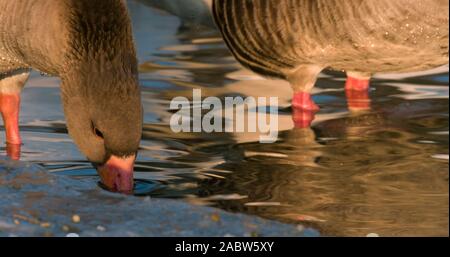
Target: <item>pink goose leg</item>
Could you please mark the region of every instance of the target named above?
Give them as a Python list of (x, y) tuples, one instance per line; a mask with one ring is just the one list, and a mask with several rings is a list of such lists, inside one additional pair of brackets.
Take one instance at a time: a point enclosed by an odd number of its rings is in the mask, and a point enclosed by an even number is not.
[(0, 94), (0, 110), (4, 123), (6, 135), (7, 149), (7, 153), (10, 158), (17, 161), (20, 157), (21, 139), (19, 129), (19, 120), (20, 98), (20, 92), (15, 94)]
[(315, 65), (300, 65), (293, 73), (288, 76), (288, 80), (290, 83), (295, 93), (292, 100), (293, 117), (294, 124), (296, 128), (306, 128), (311, 126), (311, 124), (315, 117), (315, 113), (319, 111), (319, 107), (315, 104), (310, 93), (315, 85), (318, 76), (324, 67), (319, 66)]
[(8, 76), (0, 77), (0, 110), (4, 123), (7, 147), (7, 154), (11, 159), (16, 160), (20, 159), (22, 141), (20, 136), (19, 125), (19, 115), (21, 98), (20, 95), (21, 91), (29, 76), (29, 70), (19, 70), (13, 72)]
[(317, 111), (320, 109), (314, 102), (310, 93), (304, 92), (298, 92), (294, 94), (292, 102), (292, 106), (296, 109), (299, 109), (311, 111)]

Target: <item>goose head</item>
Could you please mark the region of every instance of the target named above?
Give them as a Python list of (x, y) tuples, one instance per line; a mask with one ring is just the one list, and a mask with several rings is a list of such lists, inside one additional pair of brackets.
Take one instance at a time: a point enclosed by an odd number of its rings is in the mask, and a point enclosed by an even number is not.
[[(89, 65), (73, 70), (62, 78), (62, 100), (68, 131), (77, 146), (98, 171), (102, 184), (110, 190), (125, 193), (132, 193), (134, 185), (133, 174), (134, 164), (137, 154), (142, 133), (143, 114), (140, 91), (137, 76), (132, 72), (125, 72), (121, 70), (107, 70), (108, 64), (102, 64), (93, 67)], [(102, 67), (100, 71), (94, 67)]]

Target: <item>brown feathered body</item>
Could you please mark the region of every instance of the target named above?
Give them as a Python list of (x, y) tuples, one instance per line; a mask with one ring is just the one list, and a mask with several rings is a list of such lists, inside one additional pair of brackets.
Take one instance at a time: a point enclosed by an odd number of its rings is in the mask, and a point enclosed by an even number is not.
[(281, 0), (274, 1), (263, 0), (214, 0), (213, 13), (217, 24), (234, 56), (245, 66), (256, 72), (267, 76), (288, 79), (294, 86), (306, 83), (301, 77), (315, 77), (320, 70), (327, 68), (368, 76), (374, 73), (406, 72), (430, 69), (448, 63), (448, 36), (449, 2), (445, 0)]
[(123, 159), (127, 166), (126, 185), (120, 188), (132, 189), (129, 164), (133, 161), (139, 146), (142, 132), (142, 108), (139, 85), (136, 53), (133, 39), (131, 22), (125, 0), (0, 0), (0, 94), (13, 93), (18, 96), (31, 68), (61, 78), (62, 100), (69, 133), (82, 152), (96, 165), (108, 164), (108, 160), (114, 160), (115, 166)]

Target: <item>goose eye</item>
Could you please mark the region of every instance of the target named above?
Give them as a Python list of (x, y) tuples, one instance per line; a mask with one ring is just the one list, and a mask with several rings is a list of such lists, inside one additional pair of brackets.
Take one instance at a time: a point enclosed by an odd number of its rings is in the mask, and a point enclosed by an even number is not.
[(93, 131), (96, 137), (97, 136), (99, 138), (104, 139), (103, 133), (97, 128), (93, 125), (95, 124), (92, 124)]
[(96, 128), (94, 128), (94, 132), (96, 136), (102, 139), (104, 138), (103, 133), (99, 130)]

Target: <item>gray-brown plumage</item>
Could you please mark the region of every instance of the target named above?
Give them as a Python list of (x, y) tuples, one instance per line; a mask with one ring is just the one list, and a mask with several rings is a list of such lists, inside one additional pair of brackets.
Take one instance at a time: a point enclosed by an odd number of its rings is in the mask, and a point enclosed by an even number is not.
[(278, 0), (213, 0), (213, 13), (217, 24), (234, 56), (245, 66), (258, 73), (271, 77), (283, 78), (290, 81), (295, 92), (309, 92), (315, 83), (317, 75), (325, 68), (346, 71), (351, 78), (368, 79), (373, 73), (406, 72), (430, 69), (448, 63), (448, 36), (449, 2), (444, 0)]
[[(80, 149), (94, 165), (107, 168), (99, 170), (103, 182), (113, 189), (124, 191), (132, 190), (132, 167), (140, 141), (142, 130), (142, 108), (138, 80), (137, 61), (132, 34), (131, 23), (124, 0), (0, 0), (0, 75), (0, 94), (19, 94), (30, 68), (61, 77), (61, 88), (64, 111), (69, 132)], [(9, 137), (7, 128), (7, 138), (20, 144), (20, 138)]]

